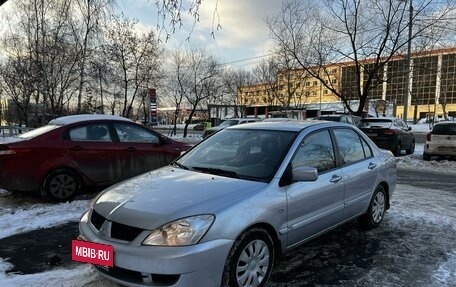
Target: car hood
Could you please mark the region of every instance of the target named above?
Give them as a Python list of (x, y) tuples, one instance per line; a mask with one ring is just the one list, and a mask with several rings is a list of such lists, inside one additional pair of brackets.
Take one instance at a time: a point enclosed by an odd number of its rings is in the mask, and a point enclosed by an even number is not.
[(175, 168), (168, 166), (147, 173), (123, 182), (107, 189), (94, 201), (94, 209), (108, 220), (144, 229), (151, 230), (176, 219), (201, 214), (216, 214), (216, 212), (248, 197), (265, 187), (267, 183), (242, 180)]

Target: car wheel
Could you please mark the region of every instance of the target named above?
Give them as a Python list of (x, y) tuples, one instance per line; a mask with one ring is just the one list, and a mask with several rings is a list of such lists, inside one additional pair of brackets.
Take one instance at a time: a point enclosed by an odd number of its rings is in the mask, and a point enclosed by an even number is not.
[(379, 226), (385, 214), (387, 206), (387, 197), (386, 192), (383, 186), (379, 185), (376, 189), (371, 200), (367, 213), (363, 215), (359, 218), (360, 223), (364, 228), (369, 229)]
[(414, 139), (410, 145), (410, 148), (406, 150), (406, 154), (409, 155), (414, 153), (415, 149), (415, 142)]
[(431, 157), (429, 154), (423, 153), (423, 160), (428, 161), (432, 158)]
[(76, 195), (79, 191), (81, 186), (81, 181), (79, 176), (74, 172), (70, 170), (66, 169), (58, 169), (49, 173), (46, 177), (43, 183), (41, 191), (43, 197), (52, 201), (57, 202), (64, 202), (71, 201)]
[(393, 152), (394, 156), (400, 156), (401, 150), (401, 144), (399, 141), (396, 147), (394, 151), (393, 149)]
[(265, 286), (270, 276), (273, 265), (275, 254), (273, 242), (269, 234), (263, 229), (254, 228), (243, 233), (235, 242), (230, 252), (227, 260), (225, 264), (224, 272), (222, 280), (222, 287), (248, 287), (246, 286), (258, 287)]

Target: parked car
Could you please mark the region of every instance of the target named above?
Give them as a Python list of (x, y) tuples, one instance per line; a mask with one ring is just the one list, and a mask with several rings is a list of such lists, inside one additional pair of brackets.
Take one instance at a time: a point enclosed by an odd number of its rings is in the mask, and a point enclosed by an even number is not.
[(97, 254), (100, 247), (112, 249), (115, 256), (112, 266), (94, 266), (102, 275), (124, 286), (228, 286), (233, 287), (264, 286), (268, 280), (276, 257), (325, 232), (356, 218), (367, 228), (377, 227), (384, 217), (396, 185), (396, 165), (394, 156), (389, 151), (381, 150), (355, 126), (342, 123), (309, 121), (305, 122), (291, 121), (287, 122), (262, 122), (229, 127), (204, 140), (168, 166), (126, 181), (107, 189), (94, 199), (90, 207), (81, 217), (79, 241)]
[(353, 125), (357, 125), (361, 119), (361, 117), (345, 114), (326, 114), (328, 115), (323, 115), (313, 118), (316, 120), (321, 120), (332, 121), (348, 123)]
[(218, 131), (227, 127), (230, 126), (247, 123), (257, 122), (262, 120), (258, 118), (230, 118), (232, 119), (227, 119), (223, 121), (220, 125), (209, 128), (204, 130), (202, 137), (205, 138), (217, 131)]
[(204, 130), (205, 126), (205, 122), (199, 122), (193, 126), (193, 130), (202, 131)]
[(74, 115), (51, 120), (47, 125), (14, 137), (0, 139), (0, 188), (13, 191), (27, 191), (34, 192), (41, 191), (42, 195), (51, 200), (57, 202), (71, 200), (83, 188), (105, 187), (109, 185), (156, 168), (161, 167), (169, 163), (179, 156), (181, 152), (188, 149), (189, 145), (172, 140), (150, 129), (125, 118), (117, 116), (99, 115)]
[(415, 149), (415, 137), (411, 129), (402, 119), (391, 117), (368, 117), (361, 120), (358, 126), (367, 136), (369, 136), (378, 147), (392, 151), (395, 156), (399, 156), (402, 150), (406, 150), (406, 154), (413, 154)]
[(443, 121), (435, 124), (432, 129), (428, 134), (427, 132), (425, 147), (424, 145), (423, 158), (425, 160), (430, 160), (432, 156), (441, 157), (456, 157), (456, 122), (448, 121)]

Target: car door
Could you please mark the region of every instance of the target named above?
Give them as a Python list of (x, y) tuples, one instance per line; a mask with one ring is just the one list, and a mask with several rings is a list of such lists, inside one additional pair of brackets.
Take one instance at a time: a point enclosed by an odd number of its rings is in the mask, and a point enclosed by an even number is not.
[(113, 143), (111, 135), (109, 131), (108, 124), (104, 123), (94, 123), (90, 124), (85, 124), (71, 127), (66, 131), (64, 144), (64, 148), (67, 159), (65, 163), (72, 167), (82, 174), (95, 185), (108, 185), (121, 180), (121, 170), (120, 159), (117, 153), (116, 148)]
[(298, 244), (305, 239), (314, 236), (342, 221), (343, 211), (344, 187), (344, 181), (342, 175), (342, 170), (336, 166), (336, 160), (334, 146), (329, 130), (325, 129), (310, 134), (304, 138), (290, 163), (292, 168), (303, 166), (308, 166), (317, 168), (319, 174), (316, 181), (306, 182), (295, 182), (286, 187), (288, 207), (287, 219), (288, 235), (288, 243), (289, 247)]
[(400, 130), (400, 136), (401, 146), (404, 148), (409, 148), (411, 145), (414, 138), (414, 136), (407, 124), (402, 120), (401, 119), (397, 119), (394, 122), (395, 127)]
[(180, 151), (174, 149), (173, 145), (164, 143), (160, 138), (160, 134), (139, 125), (132, 123), (117, 122), (113, 124), (114, 130), (118, 138), (117, 144), (121, 155), (122, 174), (122, 178), (125, 179), (163, 166), (169, 163), (179, 155)]
[(335, 128), (333, 131), (337, 144), (339, 153), (339, 161), (341, 166), (344, 179), (345, 188), (344, 201), (345, 206), (344, 215), (345, 220), (356, 216), (364, 212), (370, 203), (371, 196), (376, 184), (378, 165), (373, 155), (372, 150), (366, 141), (355, 130), (348, 128)]

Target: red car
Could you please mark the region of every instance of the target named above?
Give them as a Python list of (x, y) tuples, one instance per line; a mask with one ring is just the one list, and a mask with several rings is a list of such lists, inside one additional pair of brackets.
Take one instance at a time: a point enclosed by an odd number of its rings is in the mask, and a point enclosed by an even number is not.
[(72, 200), (82, 188), (104, 187), (126, 179), (168, 164), (180, 155), (182, 151), (189, 149), (190, 145), (172, 140), (157, 132), (123, 117), (106, 115), (75, 115), (58, 118), (50, 121), (47, 125), (15, 137), (0, 139), (0, 188), (12, 191), (40, 191), (45, 198), (59, 202)]

